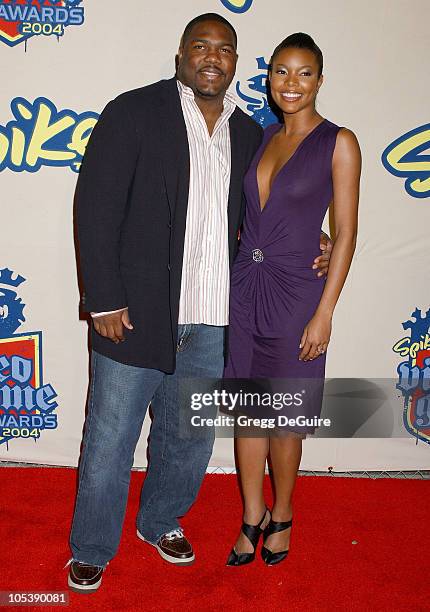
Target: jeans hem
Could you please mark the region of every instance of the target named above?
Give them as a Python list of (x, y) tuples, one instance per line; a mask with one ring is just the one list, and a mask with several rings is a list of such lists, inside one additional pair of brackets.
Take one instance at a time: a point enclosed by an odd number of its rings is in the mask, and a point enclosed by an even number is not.
[(92, 561), (85, 560), (76, 558), (75, 556), (72, 556), (71, 562), (76, 562), (101, 568), (105, 569), (106, 567), (109, 563), (109, 560), (104, 563), (96, 563)]
[[(179, 528), (179, 524), (178, 523), (170, 529), (168, 529), (162, 532), (155, 536), (155, 538), (147, 536), (144, 531), (137, 526), (137, 529), (141, 535), (142, 537), (143, 535), (144, 540), (153, 545), (156, 545), (159, 540), (164, 534), (169, 533), (169, 532)], [(152, 535), (151, 533), (150, 536)]]

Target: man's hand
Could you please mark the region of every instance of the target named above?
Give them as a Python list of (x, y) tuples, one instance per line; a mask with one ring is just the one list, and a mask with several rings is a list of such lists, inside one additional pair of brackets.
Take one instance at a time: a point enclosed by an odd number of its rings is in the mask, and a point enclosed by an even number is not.
[(327, 274), (328, 270), (331, 253), (333, 247), (333, 243), (329, 237), (323, 232), (321, 232), (320, 239), (320, 248), (322, 252), (322, 255), (316, 258), (312, 267), (312, 269), (319, 269), (317, 276), (320, 277)]
[(96, 331), (98, 333), (102, 336), (108, 338), (116, 344), (125, 340), (123, 332), (123, 326), (132, 331), (133, 327), (129, 320), (128, 309), (123, 309), (125, 310), (93, 318), (93, 324)]

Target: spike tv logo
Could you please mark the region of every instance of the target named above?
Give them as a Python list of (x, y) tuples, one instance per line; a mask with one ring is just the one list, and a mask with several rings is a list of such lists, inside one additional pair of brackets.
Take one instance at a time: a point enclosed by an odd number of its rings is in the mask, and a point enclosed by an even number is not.
[(9, 46), (13, 47), (23, 42), (27, 45), (27, 40), (34, 36), (54, 36), (58, 39), (64, 35), (65, 27), (73, 25), (81, 26), (84, 22), (84, 8), (80, 5), (83, 0), (0, 0), (0, 40)]
[(430, 122), (412, 130), (402, 135), (389, 145), (384, 151), (382, 155), (382, 162), (387, 171), (393, 175), (401, 178), (405, 181), (404, 188), (409, 195), (416, 198), (430, 198), (430, 156), (428, 153), (430, 146)]
[(13, 274), (7, 267), (0, 271), (0, 445), (18, 438), (27, 438), (38, 439), (43, 429), (55, 429), (57, 425), (57, 416), (54, 412), (58, 405), (55, 399), (57, 395), (52, 386), (43, 382), (42, 354), (42, 332), (14, 333), (25, 321), (24, 306), (16, 291), (25, 280), (22, 276)]
[(400, 339), (393, 347), (393, 351), (406, 359), (400, 363), (397, 369), (398, 377), (397, 389), (401, 391), (404, 403), (403, 418), (405, 427), (409, 433), (418, 439), (430, 444), (430, 308), (425, 314), (417, 308), (412, 314), (411, 319), (403, 323), (403, 329), (408, 330), (410, 334)]

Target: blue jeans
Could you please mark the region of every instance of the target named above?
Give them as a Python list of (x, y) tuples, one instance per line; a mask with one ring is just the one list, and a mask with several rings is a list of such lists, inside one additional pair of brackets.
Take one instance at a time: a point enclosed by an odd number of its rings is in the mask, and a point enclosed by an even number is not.
[(88, 408), (79, 471), (79, 484), (70, 539), (73, 559), (93, 565), (104, 566), (116, 553), (119, 544), (125, 512), (135, 449), (149, 402), (152, 406), (153, 418), (149, 441), (149, 464), (141, 493), (140, 506), (137, 518), (137, 526), (142, 535), (153, 544), (163, 534), (179, 527), (178, 518), (186, 513), (195, 500), (211, 456), (215, 431), (206, 427), (206, 435), (184, 437), (179, 435), (178, 379), (197, 377), (221, 378), (224, 364), (224, 327), (186, 324), (178, 327), (177, 364), (175, 374), (166, 374), (158, 370), (128, 366), (93, 352)]

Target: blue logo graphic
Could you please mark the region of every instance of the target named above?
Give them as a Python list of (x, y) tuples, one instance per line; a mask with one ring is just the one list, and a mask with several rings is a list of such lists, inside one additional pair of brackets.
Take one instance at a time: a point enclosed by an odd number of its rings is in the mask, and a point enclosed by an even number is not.
[(269, 65), (262, 56), (255, 59), (259, 73), (247, 80), (248, 94), (243, 91), (244, 87), (239, 80), (236, 84), (236, 90), (237, 94), (246, 104), (246, 108), (252, 118), (264, 128), (271, 124), (278, 122), (278, 119), (271, 109), (268, 102), (267, 95), (267, 90), (266, 83)]
[(238, 13), (243, 13), (249, 10), (252, 4), (253, 0), (221, 0), (224, 7), (233, 12)]
[(8, 46), (13, 47), (28, 40), (31, 36), (54, 36), (58, 39), (64, 35), (64, 28), (71, 25), (79, 26), (84, 23), (84, 9), (77, 5), (81, 4), (82, 0), (0, 0), (0, 41), (5, 42)]
[(12, 271), (6, 268), (0, 271), (0, 337), (4, 338), (14, 333), (25, 320), (23, 313), (24, 304), (22, 302), (21, 298), (18, 298), (16, 292), (1, 286), (18, 288), (17, 287), (26, 280), (18, 274), (14, 279)]
[(29, 438), (38, 439), (42, 429), (55, 429), (57, 425), (57, 415), (53, 413), (59, 404), (55, 401), (57, 395), (51, 384), (43, 384), (42, 359), (42, 335), (41, 331), (26, 333), (14, 333), (25, 320), (23, 313), (24, 305), (14, 290), (25, 281), (24, 277), (15, 274), (7, 267), (0, 271), (0, 445), (16, 438)]
[(399, 137), (386, 148), (382, 155), (382, 162), (385, 168), (392, 174), (398, 177), (405, 178), (405, 188), (408, 194), (416, 198), (423, 198), (430, 197), (430, 155), (423, 152), (430, 150), (430, 123), (419, 127)]
[(406, 336), (398, 341), (393, 347), (393, 351), (408, 359), (400, 363), (397, 369), (398, 381), (396, 388), (400, 390), (404, 399), (404, 408), (403, 417), (405, 428), (418, 439), (430, 444), (430, 308), (424, 315), (417, 307), (412, 314), (412, 319), (403, 323), (403, 328), (410, 331), (410, 337)]
[(17, 97), (11, 101), (11, 108), (14, 119), (4, 126), (0, 126), (0, 172), (6, 168), (16, 172), (36, 172), (43, 166), (49, 166), (70, 167), (75, 173), (79, 171), (88, 141), (92, 131), (99, 118), (99, 114), (90, 111), (79, 114), (69, 109), (59, 111), (51, 101), (43, 97), (39, 97), (32, 103), (21, 97)]

